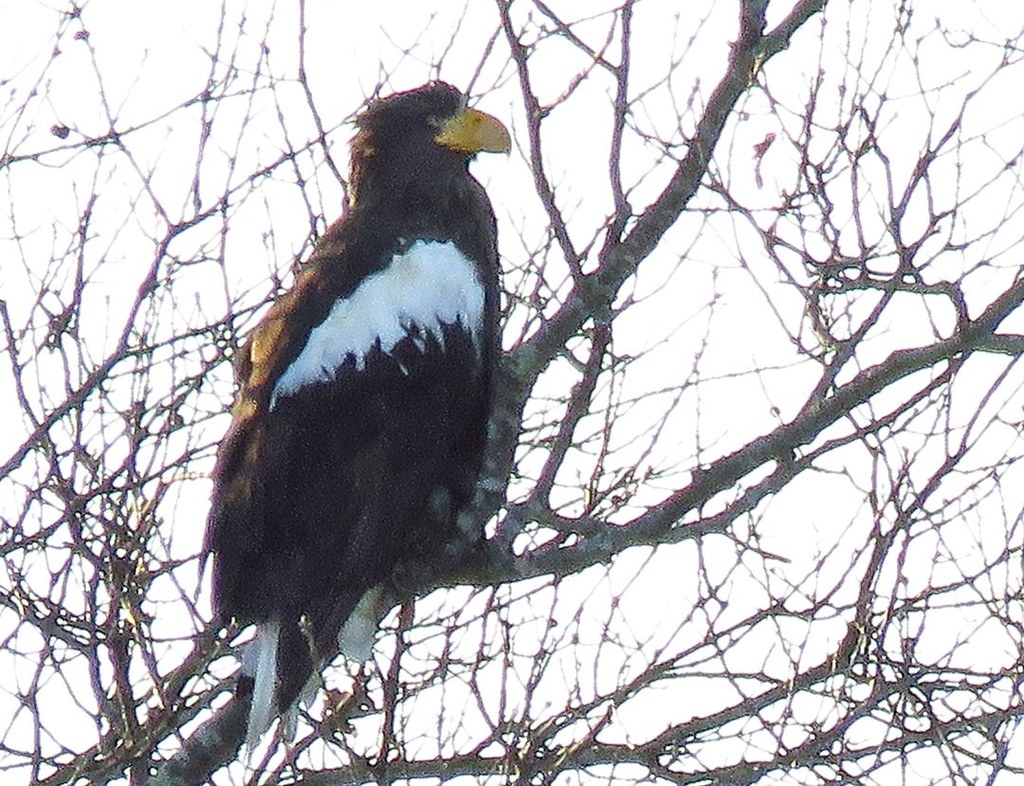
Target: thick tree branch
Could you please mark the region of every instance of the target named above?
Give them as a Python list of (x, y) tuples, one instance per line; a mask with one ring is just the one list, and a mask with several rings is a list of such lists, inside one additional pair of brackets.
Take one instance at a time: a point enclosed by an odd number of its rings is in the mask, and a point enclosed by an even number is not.
[[(699, 509), (718, 494), (733, 487), (745, 477), (769, 463), (775, 463), (784, 478), (789, 478), (800, 449), (812, 443), (829, 427), (895, 383), (918, 372), (941, 367), (976, 352), (1008, 352), (1024, 343), (1021, 336), (1001, 336), (992, 332), (1024, 302), (1024, 279), (1019, 280), (992, 302), (978, 318), (964, 325), (950, 338), (922, 348), (896, 351), (885, 360), (863, 371), (806, 410), (797, 419), (750, 441), (742, 448), (694, 472), (692, 482), (624, 527), (594, 523), (581, 529), (585, 533), (572, 547), (544, 549), (513, 560), (506, 553), (507, 541), (499, 540), (475, 559), (470, 558), (438, 582), (442, 585), (501, 582), (548, 574), (564, 576), (595, 564), (604, 563), (626, 548), (639, 545), (658, 545), (723, 531), (736, 515), (753, 507), (761, 497), (751, 491), (728, 519), (716, 516), (679, 527), (678, 523), (688, 512)], [(486, 519), (494, 510), (483, 509), (479, 514)], [(769, 487), (778, 483), (769, 479)]]

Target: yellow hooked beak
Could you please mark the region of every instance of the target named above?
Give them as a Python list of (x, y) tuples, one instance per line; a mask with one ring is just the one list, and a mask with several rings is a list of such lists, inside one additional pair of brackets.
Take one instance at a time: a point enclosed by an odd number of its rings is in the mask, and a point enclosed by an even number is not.
[(492, 152), (509, 153), (511, 148), (511, 139), (508, 130), (498, 119), (491, 115), (475, 109), (468, 108), (462, 110), (442, 124), (435, 140), (439, 144), (452, 150), (469, 154), (481, 152)]

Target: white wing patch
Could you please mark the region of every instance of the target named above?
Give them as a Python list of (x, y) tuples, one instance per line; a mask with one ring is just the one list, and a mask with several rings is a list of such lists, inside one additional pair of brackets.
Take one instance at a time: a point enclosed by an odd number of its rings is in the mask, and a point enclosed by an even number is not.
[[(336, 302), (323, 322), (312, 330), (302, 351), (278, 379), (271, 394), (270, 405), (272, 410), (279, 397), (288, 396), (309, 385), (331, 381), (349, 355), (353, 355), (357, 371), (365, 368), (366, 356), (379, 340), (381, 352), (390, 353), (399, 341), (411, 334), (415, 325), (442, 340), (441, 324), (462, 323), (477, 341), (483, 328), (484, 290), (473, 265), (454, 244), (434, 241), (417, 241), (404, 254), (396, 254), (388, 266), (367, 277), (349, 296)], [(413, 338), (417, 346), (425, 349), (426, 343)]]

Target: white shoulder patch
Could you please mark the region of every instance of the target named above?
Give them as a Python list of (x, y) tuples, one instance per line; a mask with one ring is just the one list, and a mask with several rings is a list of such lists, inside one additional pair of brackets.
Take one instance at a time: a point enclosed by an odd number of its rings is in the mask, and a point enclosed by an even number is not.
[(417, 241), (404, 253), (395, 255), (389, 265), (364, 279), (349, 296), (338, 300), (322, 323), (312, 330), (300, 354), (279, 378), (272, 392), (270, 403), (271, 410), (279, 397), (291, 395), (307, 385), (330, 381), (349, 355), (354, 357), (357, 370), (365, 367), (366, 356), (379, 339), (381, 351), (390, 353), (399, 341), (407, 336), (413, 323), (441, 338), (441, 325), (461, 322), (478, 341), (482, 329), (484, 302), (484, 289), (473, 264), (454, 244), (434, 241)]

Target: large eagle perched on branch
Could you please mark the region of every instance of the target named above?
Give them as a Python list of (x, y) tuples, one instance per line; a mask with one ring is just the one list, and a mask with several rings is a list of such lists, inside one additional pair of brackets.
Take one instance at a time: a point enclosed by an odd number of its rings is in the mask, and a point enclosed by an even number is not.
[(339, 632), (365, 594), (386, 580), (398, 564), (451, 539), (457, 515), (471, 499), (482, 460), (490, 402), (490, 383), (498, 349), (498, 263), (494, 212), (482, 187), (468, 172), (469, 161), (480, 151), (508, 152), (511, 138), (496, 118), (467, 106), (466, 97), (449, 85), (438, 82), (372, 102), (359, 117), (352, 145), (348, 211), (320, 239), (290, 290), (275, 302), (238, 354), (236, 373), (239, 387), (231, 427), (218, 453), (206, 544), (213, 557), (213, 602), (221, 623), (256, 624), (257, 638), (246, 660), (239, 690), (253, 693), (248, 733), (258, 736), (299, 697), (312, 674), (337, 650)]

